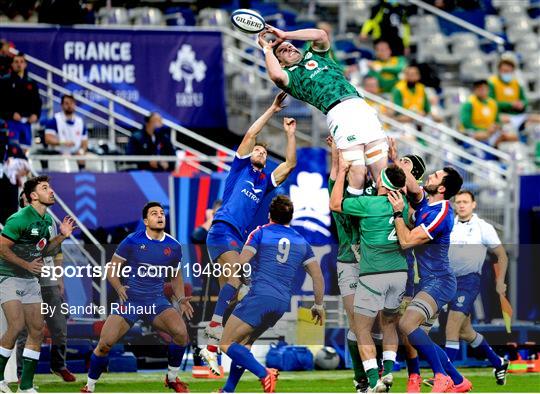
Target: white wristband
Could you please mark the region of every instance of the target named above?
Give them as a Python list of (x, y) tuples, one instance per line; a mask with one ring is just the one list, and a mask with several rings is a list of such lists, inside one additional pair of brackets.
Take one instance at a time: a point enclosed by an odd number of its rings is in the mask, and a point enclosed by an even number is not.
[(263, 48), (263, 52), (265, 55), (272, 51), (272, 48), (266, 46), (264, 47)]
[(324, 304), (313, 304), (312, 308), (311, 309), (322, 311), (320, 310), (324, 310)]

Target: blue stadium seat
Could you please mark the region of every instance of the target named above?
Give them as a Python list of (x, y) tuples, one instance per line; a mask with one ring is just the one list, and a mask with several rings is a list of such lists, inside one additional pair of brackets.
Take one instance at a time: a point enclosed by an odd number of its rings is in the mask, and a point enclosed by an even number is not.
[(196, 21), (195, 14), (191, 8), (183, 7), (170, 7), (165, 10), (165, 17), (167, 25), (172, 26), (196, 26)]

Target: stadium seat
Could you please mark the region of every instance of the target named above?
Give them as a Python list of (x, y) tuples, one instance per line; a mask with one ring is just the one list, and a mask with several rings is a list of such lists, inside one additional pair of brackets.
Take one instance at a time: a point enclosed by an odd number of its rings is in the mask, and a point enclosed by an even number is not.
[(424, 15), (418, 19), (418, 26), (417, 24), (418, 35), (423, 37), (430, 36), (436, 33), (440, 33), (440, 27), (438, 21), (436, 17), (432, 15)]
[(463, 58), (460, 64), (459, 71), (460, 75), (460, 79), (465, 82), (472, 82), (476, 80), (483, 79), (487, 79), (491, 74), (485, 61), (481, 53), (474, 54), (476, 55)]
[(183, 7), (170, 7), (165, 10), (164, 20), (165, 19), (167, 25), (172, 26), (196, 26), (196, 18), (194, 12), (191, 8)]
[(499, 34), (503, 32), (503, 24), (501, 18), (497, 15), (487, 15), (485, 21), (485, 29), (490, 32), (495, 34)]
[(165, 25), (165, 20), (162, 13), (158, 8), (146, 7), (139, 7), (131, 10), (130, 13), (134, 25)]
[(120, 7), (115, 7), (111, 8), (103, 7), (98, 12), (98, 23), (105, 25), (130, 25), (130, 20), (129, 15), (127, 9)]
[(229, 15), (225, 10), (219, 9), (208, 8), (204, 8), (199, 12), (198, 19), (198, 24), (202, 26), (230, 26), (229, 21)]

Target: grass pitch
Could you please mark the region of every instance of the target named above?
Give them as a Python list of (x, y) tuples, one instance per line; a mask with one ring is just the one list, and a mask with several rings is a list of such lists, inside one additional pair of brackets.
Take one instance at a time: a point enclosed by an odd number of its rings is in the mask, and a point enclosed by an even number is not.
[[(334, 371), (281, 372), (277, 386), (277, 392), (354, 392), (352, 384), (352, 371), (342, 370)], [(155, 372), (150, 373), (140, 372), (138, 373), (104, 373), (96, 387), (96, 393), (113, 392), (173, 392), (163, 386), (164, 372), (159, 373)], [(509, 374), (506, 386), (497, 386), (491, 370), (487, 368), (477, 369), (466, 369), (461, 370), (466, 377), (473, 382), (473, 392), (503, 392), (507, 393), (520, 392), (540, 392), (540, 374)], [(55, 375), (37, 375), (35, 381), (38, 392), (78, 392), (86, 381), (86, 375), (78, 374), (76, 383), (63, 383)], [(189, 384), (190, 392), (215, 392), (224, 384), (225, 379), (193, 379), (189, 373), (180, 373), (181, 379)], [(246, 372), (238, 387), (236, 392), (263, 392), (260, 384), (252, 373)], [(406, 386), (406, 371), (401, 371), (394, 374), (395, 379), (392, 392), (405, 392)], [(432, 375), (426, 370), (422, 370), (422, 376), (426, 378)], [(423, 386), (422, 392), (430, 392), (431, 388)], [(16, 385), (10, 385), (13, 391), (16, 392)]]

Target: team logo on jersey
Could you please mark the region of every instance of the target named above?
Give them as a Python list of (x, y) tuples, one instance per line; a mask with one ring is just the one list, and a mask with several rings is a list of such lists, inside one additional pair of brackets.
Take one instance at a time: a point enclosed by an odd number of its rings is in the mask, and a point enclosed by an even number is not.
[(457, 304), (455, 304), (459, 307), (463, 307), (463, 304), (465, 300), (465, 296), (459, 296), (457, 300)]
[(172, 249), (169, 247), (166, 247), (163, 252), (165, 254), (163, 255), (170, 256), (172, 252)]
[(314, 60), (310, 60), (305, 64), (305, 68), (310, 71), (316, 69), (318, 66), (318, 62), (317, 62)]
[(141, 244), (139, 248), (141, 249), (139, 250), (146, 250), (147, 249), (146, 244)]
[(307, 52), (304, 58), (306, 60), (308, 60), (312, 58), (313, 57), (313, 53), (311, 52)]
[(36, 248), (38, 251), (42, 251), (45, 247), (47, 244), (47, 239), (45, 238), (41, 238), (39, 242), (36, 244)]
[(238, 246), (238, 242), (234, 240), (233, 239), (230, 243), (231, 248), (232, 247), (236, 247)]
[(484, 107), (481, 112), (485, 116), (490, 116), (491, 114), (491, 109), (488, 107)]
[(53, 232), (53, 227), (51, 226), (48, 227), (49, 234), (52, 238)]
[(32, 228), (31, 231), (31, 235), (34, 236), (38, 236), (39, 234), (39, 230), (36, 228)]
[(255, 187), (254, 183), (250, 181), (244, 181), (247, 183), (251, 186), (251, 191), (246, 188), (242, 189), (241, 193), (245, 194), (246, 196), (257, 203), (261, 200), (260, 199), (257, 195), (263, 191), (263, 189), (259, 189)]

